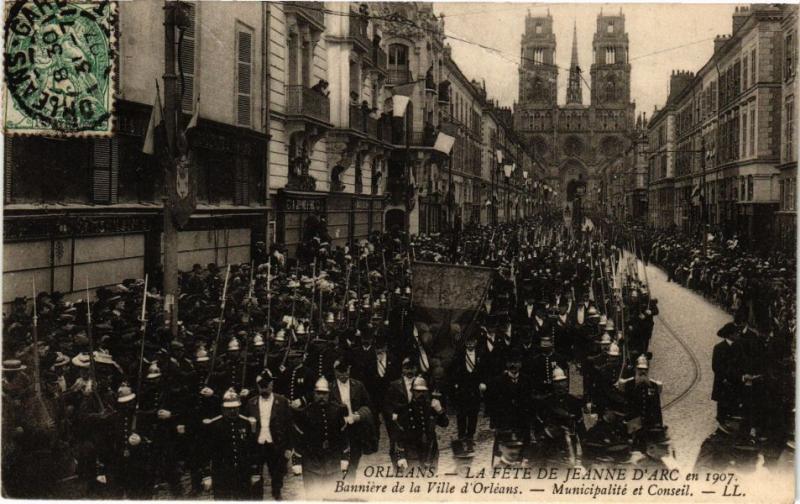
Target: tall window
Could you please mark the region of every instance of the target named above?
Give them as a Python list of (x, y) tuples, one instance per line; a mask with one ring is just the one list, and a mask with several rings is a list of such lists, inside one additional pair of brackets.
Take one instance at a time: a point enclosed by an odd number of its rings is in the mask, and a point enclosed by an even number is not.
[(794, 108), (794, 96), (789, 96), (785, 102), (785, 129), (784, 134), (785, 156), (785, 161), (790, 161), (794, 160), (795, 156), (793, 144), (794, 134), (794, 126), (793, 122)]
[(757, 67), (756, 50), (755, 48), (751, 50), (750, 62), (751, 64), (751, 85), (757, 84)]
[(743, 90), (748, 89), (748, 76), (749, 78), (748, 69), (748, 58), (745, 54), (742, 61), (742, 86)]
[(177, 83), (180, 95), (181, 111), (192, 114), (194, 110), (195, 56), (196, 32), (195, 33), (196, 22), (196, 6), (187, 2), (186, 7), (188, 13), (189, 25), (185, 30), (183, 34), (183, 39), (179, 48), (178, 60), (179, 72)]
[(537, 24), (535, 28), (535, 30), (536, 34), (541, 34), (543, 28), (541, 24)]
[(748, 175), (747, 178), (747, 200), (749, 201), (753, 201), (754, 193), (754, 180), (753, 175)]
[(750, 105), (750, 130), (749, 130), (751, 150), (751, 155), (757, 155), (756, 146), (756, 138), (755, 134), (756, 128), (756, 103), (752, 102)]
[(545, 54), (544, 48), (535, 48), (533, 52), (533, 63), (536, 65), (540, 65), (544, 64), (544, 52)]
[(796, 49), (794, 39), (793, 32), (785, 36), (784, 52), (785, 50), (784, 78), (787, 79), (791, 78), (794, 74), (794, 70)]
[(236, 96), (237, 124), (241, 126), (251, 127), (251, 97), (252, 53), (252, 41), (253, 35), (251, 31), (242, 27), (238, 27), (236, 32), (237, 42), (237, 52), (236, 56), (237, 64), (237, 92)]
[(612, 47), (607, 47), (606, 50), (606, 59), (605, 63), (608, 64), (614, 64), (615, 62), (615, 57), (616, 53), (614, 48)]
[(307, 87), (311, 87), (311, 77), (313, 61), (314, 46), (311, 41), (306, 40), (302, 42), (301, 55), (301, 72), (302, 84)]
[(749, 132), (747, 126), (748, 125), (747, 121), (748, 119), (747, 114), (747, 110), (745, 107), (742, 111), (742, 134), (744, 138), (742, 150), (742, 157), (747, 157), (749, 154)]
[(607, 33), (613, 33), (614, 29), (614, 27), (613, 22), (609, 22), (609, 23), (607, 27)]
[(389, 46), (388, 61), (389, 68), (402, 69), (408, 69), (408, 46), (401, 44), (393, 44)]

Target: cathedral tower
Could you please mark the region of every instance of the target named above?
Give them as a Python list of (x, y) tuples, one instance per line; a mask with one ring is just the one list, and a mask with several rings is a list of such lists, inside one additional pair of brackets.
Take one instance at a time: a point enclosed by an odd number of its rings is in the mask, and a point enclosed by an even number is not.
[(625, 107), (630, 101), (630, 66), (628, 60), (628, 36), (625, 30), (625, 18), (623, 14), (615, 15), (605, 15), (601, 12), (597, 18), (597, 29), (593, 39), (593, 63), (591, 67), (591, 104), (599, 107), (606, 108)]
[(553, 20), (548, 11), (547, 16), (531, 16), (529, 12), (525, 20), (525, 32), (522, 37), (521, 46), (521, 58), (522, 62), (519, 72), (519, 96), (520, 104), (542, 106), (556, 106), (557, 94), (557, 76), (558, 72), (555, 63), (556, 40), (553, 31)]
[(581, 69), (578, 63), (577, 32), (576, 25), (574, 23), (573, 34), (573, 41), (570, 68), (569, 79), (566, 100), (566, 104), (582, 104), (582, 94)]

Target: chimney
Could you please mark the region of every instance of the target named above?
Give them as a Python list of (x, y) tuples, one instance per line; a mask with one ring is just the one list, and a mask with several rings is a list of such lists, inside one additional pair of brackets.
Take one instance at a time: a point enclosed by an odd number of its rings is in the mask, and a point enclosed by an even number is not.
[(714, 40), (714, 53), (717, 53), (724, 44), (730, 39), (730, 35), (717, 35)]
[(670, 88), (667, 102), (671, 101), (679, 95), (691, 82), (694, 77), (694, 73), (687, 71), (678, 70), (672, 72), (670, 80)]
[(749, 8), (745, 6), (741, 7), (736, 7), (734, 13), (732, 17), (732, 33), (735, 34), (741, 27), (746, 21), (750, 14)]

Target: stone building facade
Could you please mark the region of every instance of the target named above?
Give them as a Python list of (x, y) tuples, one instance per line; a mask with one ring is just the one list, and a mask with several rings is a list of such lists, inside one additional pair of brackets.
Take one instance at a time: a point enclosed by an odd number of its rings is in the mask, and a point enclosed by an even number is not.
[(673, 71), (667, 103), (654, 114), (648, 126), (650, 146), (649, 222), (659, 228), (675, 227), (687, 233), (696, 233), (707, 227), (708, 231), (726, 238), (736, 237), (746, 246), (771, 248), (784, 219), (793, 220), (793, 204), (796, 180), (791, 168), (796, 165), (796, 156), (785, 144), (793, 142), (793, 117), (795, 113), (792, 57), (786, 58), (786, 36), (796, 32), (796, 6), (781, 4), (736, 7), (732, 16), (732, 33), (715, 38), (713, 55), (698, 72)]

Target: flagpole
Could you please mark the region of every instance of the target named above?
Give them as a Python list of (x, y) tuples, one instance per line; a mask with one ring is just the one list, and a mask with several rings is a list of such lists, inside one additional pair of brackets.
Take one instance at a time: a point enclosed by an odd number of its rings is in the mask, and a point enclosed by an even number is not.
[(170, 326), (173, 337), (177, 337), (177, 330), (175, 300), (178, 293), (178, 230), (172, 217), (173, 197), (176, 181), (176, 170), (174, 152), (176, 125), (177, 106), (175, 64), (175, 38), (176, 16), (180, 8), (177, 2), (164, 1), (164, 28), (165, 32), (164, 43), (164, 72), (163, 76), (165, 88), (164, 99), (164, 118), (167, 142), (166, 155), (164, 162), (164, 193), (162, 197), (163, 207), (163, 287), (165, 320), (171, 320)]

